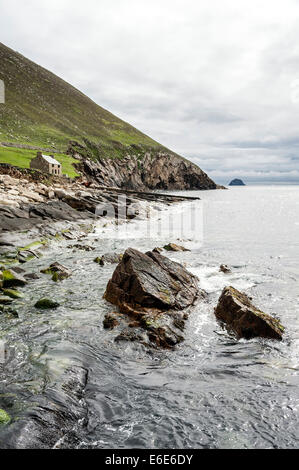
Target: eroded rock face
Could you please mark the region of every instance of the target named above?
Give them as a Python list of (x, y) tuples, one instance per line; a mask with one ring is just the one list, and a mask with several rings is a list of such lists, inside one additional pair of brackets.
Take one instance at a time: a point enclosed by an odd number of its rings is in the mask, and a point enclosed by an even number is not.
[(222, 293), (215, 311), (216, 318), (223, 323), (228, 331), (233, 331), (238, 338), (250, 339), (256, 337), (260, 337), (281, 340), (284, 330), (284, 328), (278, 320), (256, 308), (246, 294), (240, 292), (236, 289), (232, 287), (225, 287)]
[[(121, 159), (116, 158), (114, 159), (101, 158), (96, 162), (86, 159), (81, 160), (80, 170), (88, 177), (91, 177), (103, 185), (129, 189), (143, 190), (146, 189), (176, 189), (180, 190), (197, 189), (217, 189), (216, 185), (198, 166), (179, 156), (174, 154), (163, 152), (147, 152), (141, 160), (137, 155), (129, 155)], [(74, 154), (74, 151), (70, 145), (69, 152)], [(75, 156), (80, 158), (80, 155), (75, 154)]]
[(120, 315), (119, 320), (124, 328), (117, 339), (130, 341), (135, 340), (143, 343), (166, 348), (171, 348), (184, 339), (182, 334), (188, 314), (188, 308), (194, 305), (199, 296), (204, 294), (198, 289), (198, 279), (179, 264), (155, 252), (148, 252), (144, 254), (134, 249), (128, 248), (107, 286), (104, 298), (113, 304), (118, 306), (121, 313), (126, 315)]

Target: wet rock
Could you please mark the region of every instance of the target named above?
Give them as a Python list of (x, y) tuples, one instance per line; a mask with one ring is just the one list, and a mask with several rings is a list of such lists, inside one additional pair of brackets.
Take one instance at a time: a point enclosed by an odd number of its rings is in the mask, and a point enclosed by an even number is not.
[[(127, 320), (132, 328), (132, 318), (141, 330), (145, 330), (148, 342), (156, 347), (171, 348), (183, 340), (182, 331), (186, 310), (193, 305), (202, 293), (198, 287), (198, 279), (190, 273), (181, 265), (157, 253), (149, 252), (145, 254), (130, 248), (125, 253), (108, 284), (104, 296), (106, 300), (119, 307), (120, 312), (126, 314)], [(136, 333), (139, 338), (139, 333), (129, 331), (131, 339)]]
[(53, 263), (47, 268), (41, 271), (41, 273), (46, 274), (52, 275), (52, 280), (55, 282), (61, 281), (65, 279), (70, 277), (72, 275), (72, 271), (68, 268), (61, 264), (57, 262), (54, 263)]
[(39, 254), (32, 250), (23, 250), (25, 251), (21, 251), (18, 253), (18, 257), (17, 257), (20, 263), (25, 263), (29, 261), (30, 261), (35, 258), (39, 258)]
[(167, 251), (179, 252), (180, 251), (190, 251), (190, 250), (185, 248), (185, 247), (177, 245), (173, 243), (169, 243), (168, 245), (164, 246), (164, 249)]
[(3, 311), (3, 313), (5, 313), (7, 317), (11, 319), (15, 318), (19, 318), (19, 314), (18, 314), (17, 310), (14, 309), (10, 307), (5, 307)]
[(74, 449), (78, 443), (74, 437), (78, 435), (80, 427), (86, 422), (87, 413), (87, 409), (84, 398), (84, 390), (87, 384), (88, 372), (83, 366), (71, 365), (63, 374), (60, 380), (53, 386), (47, 386), (42, 395), (34, 395), (32, 402), (32, 406), (27, 410), (21, 413), (17, 420), (12, 423), (7, 430), (5, 442), (5, 449)]
[(24, 278), (27, 280), (35, 280), (39, 279), (39, 276), (35, 273), (28, 273), (24, 275)]
[(12, 298), (10, 296), (4, 295), (0, 295), (0, 305), (4, 305), (11, 304), (12, 302)]
[(157, 247), (152, 250), (154, 254), (155, 253), (159, 253), (159, 254), (163, 252), (163, 248)]
[(3, 278), (3, 287), (6, 288), (21, 286), (25, 286), (27, 283), (26, 279), (20, 274), (18, 273), (13, 269), (8, 269), (10, 270), (5, 270), (2, 272)]
[(245, 294), (232, 287), (225, 287), (222, 293), (215, 311), (216, 318), (224, 324), (227, 330), (235, 333), (238, 338), (250, 339), (256, 337), (260, 337), (281, 340), (284, 330), (284, 328), (278, 320), (256, 308), (251, 302), (251, 299)]
[(35, 304), (35, 308), (44, 310), (49, 309), (57, 309), (60, 305), (60, 304), (56, 302), (46, 298), (42, 298), (44, 299), (41, 299)]
[(103, 323), (104, 328), (107, 329), (111, 329), (111, 330), (115, 328), (115, 327), (119, 325), (119, 322), (116, 315), (112, 313), (105, 315), (105, 317)]
[(100, 264), (98, 265), (104, 266), (107, 264), (116, 264), (120, 262), (123, 256), (123, 254), (107, 253), (99, 257), (95, 258), (94, 261), (94, 262)]
[(162, 311), (173, 309), (180, 310), (187, 308), (194, 303), (198, 296), (198, 279), (190, 273), (181, 265), (157, 253), (149, 252), (145, 254), (131, 248), (129, 248), (125, 253), (121, 262), (116, 269), (111, 280), (109, 282), (105, 294), (105, 299), (114, 304), (118, 305), (120, 309), (130, 307), (138, 311), (138, 307), (145, 308), (156, 308)]
[(116, 342), (126, 341), (129, 342), (139, 342), (145, 345), (147, 345), (145, 335), (139, 334), (129, 329), (124, 329), (115, 339)]
[(231, 269), (226, 265), (224, 264), (223, 263), (220, 267), (219, 271), (225, 273), (231, 273)]
[(3, 294), (13, 299), (18, 299), (23, 298), (24, 295), (16, 290), (10, 289), (3, 289)]
[(92, 251), (96, 250), (95, 249), (94, 247), (87, 245), (76, 244), (74, 245), (69, 245), (68, 248), (73, 249), (77, 249), (89, 252)]
[(19, 274), (24, 274), (26, 272), (23, 268), (16, 266), (14, 266), (13, 271)]
[(11, 417), (10, 416), (5, 410), (1, 409), (0, 410), (0, 426), (6, 425), (7, 424), (11, 421)]

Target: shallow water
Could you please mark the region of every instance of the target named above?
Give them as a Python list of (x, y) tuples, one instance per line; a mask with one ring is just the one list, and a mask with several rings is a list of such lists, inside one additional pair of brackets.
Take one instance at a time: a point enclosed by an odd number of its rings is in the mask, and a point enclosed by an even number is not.
[[(123, 251), (128, 245), (145, 251), (182, 237), (175, 227), (172, 240), (166, 238), (167, 231), (160, 235), (154, 232), (152, 239), (146, 238), (145, 222), (132, 222), (127, 238), (115, 238), (115, 228), (101, 226), (86, 241), (97, 248), (94, 252), (73, 251), (67, 247), (71, 242), (58, 242), (39, 260), (26, 264), (26, 271), (38, 271), (56, 260), (70, 267), (74, 272), (72, 277), (56, 285), (45, 275), (24, 290), (25, 298), (16, 302), (20, 318), (9, 320), (0, 315), (1, 338), (7, 349), (7, 362), (0, 367), (0, 408), (5, 408), (16, 419), (34, 398), (59, 381), (64, 370), (71, 364), (83, 364), (89, 371), (85, 397), (88, 413), (88, 424), (76, 430), (80, 448), (293, 448), (298, 446), (299, 368), (298, 276), (299, 270), (299, 188), (294, 186), (232, 188), (228, 191), (191, 192), (199, 196), (196, 229), (193, 235), (189, 232), (182, 242), (191, 252), (169, 254), (171, 258), (183, 263), (200, 278), (200, 284), (209, 294), (209, 303), (196, 306), (190, 318), (185, 334), (185, 341), (174, 351), (146, 351), (139, 345), (114, 343), (115, 332), (102, 330), (103, 314), (114, 309), (101, 298), (115, 266), (100, 267), (92, 261), (96, 256), (112, 250)], [(287, 331), (283, 342), (263, 340), (237, 341), (220, 328), (213, 315), (213, 310), (222, 289), (227, 284), (245, 291), (252, 296), (256, 305), (265, 311), (279, 316)], [(158, 213), (150, 220), (152, 229), (172, 212), (179, 226), (180, 214), (190, 212), (190, 203), (183, 204)], [(40, 297), (54, 297), (62, 304), (58, 310), (40, 314), (32, 307)], [(232, 267), (232, 274), (219, 273), (219, 267), (222, 262)], [(1, 427), (0, 440), (5, 444), (7, 428)], [(140, 229), (129, 239), (136, 223)]]

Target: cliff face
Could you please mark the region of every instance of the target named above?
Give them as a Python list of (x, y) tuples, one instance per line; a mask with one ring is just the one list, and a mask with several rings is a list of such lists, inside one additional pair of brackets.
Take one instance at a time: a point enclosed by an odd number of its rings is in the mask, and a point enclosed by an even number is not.
[[(171, 190), (216, 189), (216, 184), (196, 165), (178, 156), (172, 154), (162, 153), (148, 153), (141, 159), (134, 155), (129, 155), (121, 159), (111, 159), (101, 158), (96, 162), (82, 157), (79, 170), (89, 179), (94, 179), (99, 183), (106, 186), (138, 190), (153, 190), (158, 189)], [(75, 158), (81, 158), (77, 154)]]

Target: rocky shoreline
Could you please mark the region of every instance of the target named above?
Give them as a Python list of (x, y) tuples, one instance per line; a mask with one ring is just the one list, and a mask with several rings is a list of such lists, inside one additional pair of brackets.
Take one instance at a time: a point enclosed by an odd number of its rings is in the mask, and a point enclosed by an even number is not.
[(59, 178), (28, 170), (23, 170), (7, 165), (0, 165), (0, 255), (11, 251), (15, 248), (29, 245), (35, 241), (49, 237), (62, 236), (68, 239), (73, 239), (82, 235), (81, 225), (85, 227), (94, 222), (102, 207), (104, 212), (106, 205), (113, 210), (116, 217), (120, 218), (118, 213), (120, 193), (126, 196), (124, 217), (132, 219), (142, 212), (149, 214), (151, 209), (149, 203), (153, 201), (157, 204), (168, 205), (182, 201), (187, 198), (176, 196), (156, 194), (148, 192), (119, 190), (119, 188), (104, 187), (95, 182), (91, 183), (83, 178), (73, 181), (66, 178)]
[[(90, 185), (85, 181), (70, 184), (52, 181), (50, 185), (34, 181), (29, 177), (20, 179), (6, 174), (0, 176), (0, 199), (9, 203), (0, 205), (1, 221), (0, 244), (0, 286), (2, 290), (0, 304), (1, 309), (7, 318), (17, 316), (18, 312), (14, 308), (14, 300), (22, 293), (22, 289), (33, 288), (36, 274), (27, 271), (26, 263), (42, 256), (51, 240), (66, 240), (71, 244), (67, 247), (77, 250), (93, 251), (93, 247), (88, 244), (88, 234), (94, 230), (96, 208), (100, 202), (114, 205), (117, 214), (118, 191)], [(187, 250), (171, 241), (168, 245), (143, 253), (131, 247), (123, 253), (108, 253), (94, 259), (100, 269), (109, 263), (116, 266), (104, 293), (108, 311), (103, 320), (103, 327), (117, 344), (133, 343), (140, 344), (148, 350), (172, 350), (183, 341), (189, 316), (196, 309), (199, 314), (202, 305), (207, 301), (207, 294), (200, 288), (200, 280), (187, 270), (185, 266), (170, 259), (169, 252)], [(66, 369), (60, 383), (46, 389), (44, 393), (36, 397), (30, 408), (16, 422), (4, 424), (9, 427), (5, 448), (76, 448), (76, 426), (83, 426), (88, 417), (84, 396), (88, 377), (88, 364), (77, 364), (71, 368)], [(215, 308), (215, 317), (226, 330), (238, 339), (243, 338), (247, 340), (255, 337), (282, 340), (284, 329), (278, 320), (256, 308), (249, 297), (228, 285), (223, 291)], [(72, 272), (62, 265), (57, 257), (50, 266), (44, 266), (40, 276), (51, 276), (52, 281), (62, 283), (71, 276)], [(149, 193), (128, 193), (129, 203), (146, 210), (145, 214), (150, 217), (153, 203)], [(52, 299), (42, 298), (33, 306), (37, 311), (46, 310), (52, 312), (60, 305)], [(156, 202), (165, 205), (180, 202), (183, 198), (157, 195)], [(220, 270), (225, 276), (230, 270), (229, 266), (221, 265)]]
[[(75, 182), (53, 176), (49, 182), (44, 176), (28, 170), (21, 170), (9, 166), (2, 166), (0, 177), (0, 285), (2, 291), (0, 298), (0, 306), (2, 310), (17, 315), (9, 306), (20, 294), (13, 288), (24, 285), (35, 277), (20, 267), (30, 260), (42, 257), (42, 252), (53, 239), (82, 241), (95, 228), (95, 222), (100, 219), (108, 205), (113, 209), (115, 218), (110, 221), (119, 225), (121, 217), (124, 223), (135, 218), (142, 213), (144, 217), (150, 217), (153, 200), (158, 204), (168, 205), (184, 201), (186, 197), (150, 193), (131, 190), (127, 191), (124, 212), (119, 214), (119, 188), (107, 188), (83, 179)], [(120, 324), (125, 326), (118, 336), (117, 340), (137, 340), (143, 343), (160, 347), (171, 348), (183, 340), (181, 332), (188, 317), (187, 310), (191, 308), (197, 298), (205, 298), (205, 293), (198, 287), (199, 281), (181, 265), (160, 254), (163, 250), (158, 248), (144, 254), (129, 247), (124, 254), (108, 253), (94, 260), (103, 267), (107, 262), (119, 264), (107, 286), (104, 298), (117, 307), (121, 316), (117, 313), (109, 314), (104, 321), (104, 327), (112, 329)], [(255, 307), (245, 295), (227, 286), (223, 292), (215, 309), (216, 318), (239, 337), (248, 339), (258, 336), (281, 340), (284, 329), (279, 322)], [(71, 276), (71, 271), (56, 262), (42, 272), (52, 275), (52, 280), (59, 282)], [(95, 248), (77, 242), (68, 247), (89, 251)], [(169, 242), (164, 251), (183, 251), (186, 249)], [(46, 308), (55, 308), (54, 303), (45, 298), (40, 300)], [(229, 266), (221, 265), (220, 269), (224, 274), (230, 272)], [(124, 322), (123, 314), (128, 315), (129, 323)], [(140, 334), (140, 328), (147, 331), (147, 335)], [(102, 208), (99, 216), (98, 208)]]

